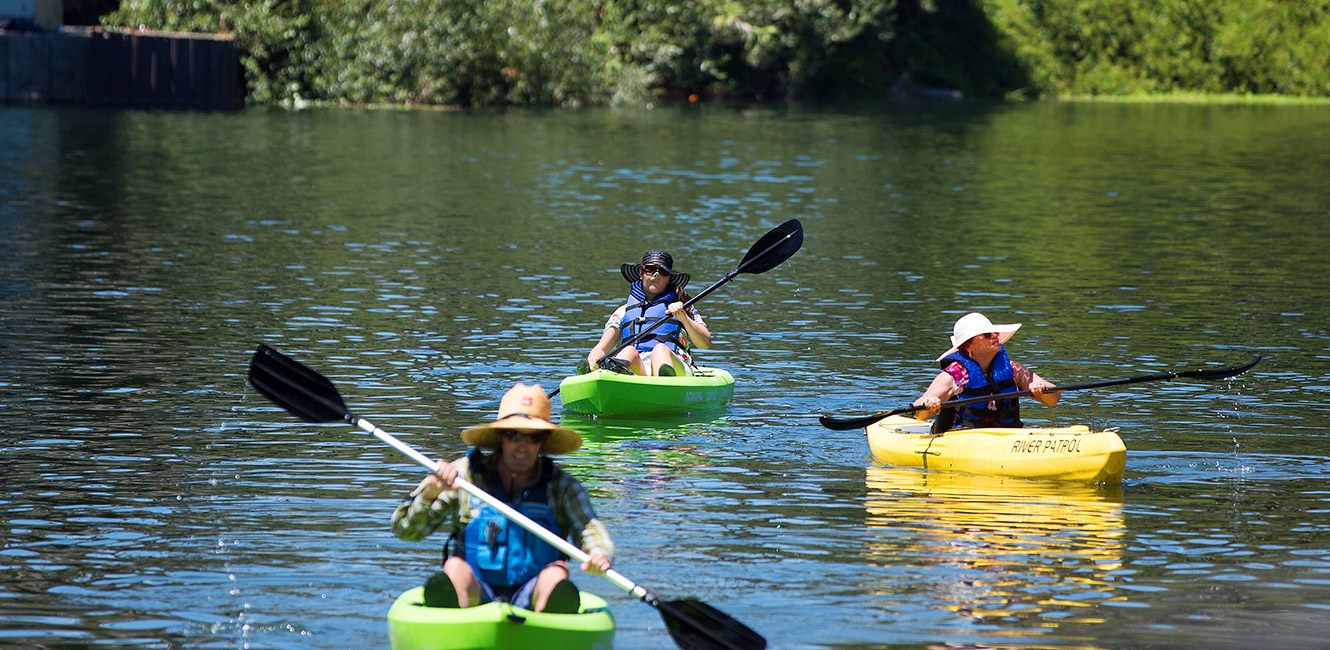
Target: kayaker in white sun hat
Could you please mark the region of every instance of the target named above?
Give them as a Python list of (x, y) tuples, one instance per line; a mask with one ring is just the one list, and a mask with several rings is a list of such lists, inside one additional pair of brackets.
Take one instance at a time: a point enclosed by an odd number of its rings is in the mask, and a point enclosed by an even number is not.
[(539, 385), (530, 386), (518, 383), (502, 397), (497, 421), (467, 428), (461, 433), (464, 442), (478, 448), (452, 463), (439, 459), (436, 471), (426, 477), (392, 514), (392, 531), (398, 538), (416, 542), (443, 528), (454, 533), (445, 547), (443, 571), (432, 576), (424, 587), (424, 605), (436, 607), (468, 607), (502, 599), (516, 607), (553, 613), (577, 613), (580, 601), (579, 591), (571, 582), (565, 557), (553, 546), (520, 528), (481, 500), (453, 488), (455, 478), (461, 476), (584, 550), (591, 557), (581, 568), (596, 575), (611, 569), (614, 547), (606, 527), (597, 517), (584, 486), (560, 468), (546, 454), (568, 454), (580, 448), (583, 439), (575, 430), (552, 424), (550, 399)]
[(706, 349), (711, 346), (711, 334), (696, 307), (683, 308), (690, 297), (684, 288), (690, 279), (689, 274), (673, 270), (673, 257), (666, 250), (654, 249), (646, 251), (640, 264), (624, 263), (620, 273), (629, 284), (630, 296), (609, 318), (600, 339), (587, 356), (587, 362), (592, 367), (620, 342), (648, 329), (654, 323), (669, 315), (669, 319), (615, 355), (634, 375), (685, 376), (690, 374), (691, 347)]
[[(950, 341), (953, 346), (937, 358), (942, 370), (913, 405), (926, 407), (914, 415), (921, 420), (934, 419), (932, 433), (941, 433), (953, 428), (1006, 427), (1021, 428), (1018, 398), (998, 398), (1001, 394), (1027, 390), (1042, 404), (1052, 406), (1060, 400), (1060, 393), (1043, 393), (1054, 386), (1022, 364), (1010, 360), (1004, 345), (1022, 325), (1018, 323), (994, 325), (985, 315), (975, 312), (967, 314), (956, 321)], [(995, 400), (941, 410), (944, 400), (980, 397), (994, 394)]]

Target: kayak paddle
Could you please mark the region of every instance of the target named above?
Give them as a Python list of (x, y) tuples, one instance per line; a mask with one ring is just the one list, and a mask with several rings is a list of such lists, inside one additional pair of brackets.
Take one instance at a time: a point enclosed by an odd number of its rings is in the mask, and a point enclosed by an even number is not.
[[(320, 374), (265, 344), (260, 344), (250, 362), (248, 380), (257, 390), (279, 406), (306, 422), (315, 423), (346, 422), (369, 433), (405, 454), (432, 472), (436, 469), (436, 462), (364, 419), (350, 412), (333, 383)], [(706, 603), (692, 599), (665, 601), (611, 569), (604, 576), (629, 593), (659, 610), (670, 634), (683, 650), (764, 650), (767, 641), (750, 628)], [(468, 481), (458, 478), (455, 482), (457, 487), (480, 499), (512, 521), (579, 562), (585, 562), (590, 558), (586, 553)]]
[[(774, 228), (757, 241), (753, 245), (735, 269), (716, 282), (688, 300), (683, 306), (685, 310), (741, 273), (761, 274), (784, 262), (800, 249), (803, 241), (803, 230), (800, 220), (792, 219)], [(633, 344), (671, 318), (668, 314), (650, 324), (647, 328), (623, 341), (616, 347), (601, 358), (596, 364), (598, 368), (603, 366), (620, 351)], [(548, 395), (552, 398), (560, 392), (557, 388)]]
[[(1052, 387), (1045, 390), (1044, 393), (1051, 393), (1105, 387), (1109, 386), (1186, 378), (1209, 380), (1219, 380), (1242, 374), (1256, 365), (1263, 358), (1258, 355), (1250, 362), (1242, 366), (1214, 369), (1179, 371), (1171, 371), (1129, 378)], [(926, 409), (920, 405), (913, 405), (908, 407), (866, 416), (839, 418), (828, 416), (819, 417), (819, 421), (824, 427), (834, 430), (849, 430), (863, 428), (889, 416), (910, 414)], [(947, 408), (982, 402), (992, 401), (995, 396), (982, 396), (972, 398), (944, 401), (942, 406)], [(1004, 399), (1033, 395), (1030, 391), (1025, 390), (1012, 393), (1004, 393), (1000, 397)]]

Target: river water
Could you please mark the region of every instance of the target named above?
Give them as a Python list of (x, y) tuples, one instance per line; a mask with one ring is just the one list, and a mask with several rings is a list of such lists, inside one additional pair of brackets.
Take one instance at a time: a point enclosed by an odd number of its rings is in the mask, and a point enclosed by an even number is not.
[[(807, 240), (791, 261), (762, 275), (741, 275), (698, 303), (717, 344), (697, 357), (736, 376), (735, 402), (725, 411), (678, 421), (626, 422), (563, 418), (584, 433), (584, 450), (560, 461), (587, 484), (620, 549), (616, 569), (665, 597), (699, 597), (755, 628), (776, 648), (996, 647), (1323, 647), (1330, 630), (1330, 288), (1330, 114), (1324, 107), (1027, 103), (471, 112), (320, 110), (204, 114), (0, 107), (0, 470), (0, 647), (386, 648), (385, 614), (392, 599), (434, 570), (442, 540), (400, 542), (388, 530), (388, 514), (422, 473), (411, 460), (353, 428), (299, 423), (245, 385), (248, 356), (265, 341), (332, 378), (353, 410), (435, 457), (463, 454), (459, 429), (494, 417), (501, 393), (517, 380), (553, 388), (590, 347), (625, 288), (617, 269), (651, 247), (668, 248), (697, 291), (721, 279), (763, 233), (791, 217), (803, 221)], [(1008, 345), (1013, 357), (1060, 384), (1263, 362), (1235, 380), (1159, 382), (1066, 393), (1057, 408), (1026, 406), (1027, 422), (1116, 427), (1129, 448), (1125, 479), (1119, 487), (1005, 481), (873, 466), (863, 433), (821, 429), (818, 415), (858, 415), (907, 405), (928, 384), (956, 317), (973, 310), (1023, 326)], [(657, 613), (597, 577), (574, 578), (612, 602), (619, 648), (673, 648)]]

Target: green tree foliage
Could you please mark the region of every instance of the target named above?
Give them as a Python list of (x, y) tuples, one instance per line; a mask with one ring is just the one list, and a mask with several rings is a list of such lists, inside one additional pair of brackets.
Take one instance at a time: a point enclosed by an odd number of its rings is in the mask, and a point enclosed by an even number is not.
[(595, 32), (590, 4), (578, 1), (514, 0), (414, 0), (402, 1), (363, 0), (341, 4), (321, 17), (325, 37), (317, 45), (309, 97), (356, 102), (408, 102), (434, 104), (495, 105), (507, 104), (542, 105), (577, 104), (606, 96), (610, 92), (609, 57), (604, 36)]
[(575, 105), (693, 98), (806, 99), (875, 97), (932, 86), (961, 90), (973, 97), (1192, 92), (1273, 93), (1330, 96), (1330, 0), (563, 0), (124, 0), (118, 10), (103, 18), (103, 25), (236, 34), (253, 100), (478, 105)]
[(603, 5), (602, 29), (608, 34), (616, 55), (623, 61), (644, 71), (657, 94), (669, 96), (736, 97), (749, 99), (845, 97), (879, 93), (894, 80), (886, 50), (893, 36), (895, 0), (692, 0), (686, 3), (669, 0), (607, 0)]
[(1199, 92), (1204, 93), (1259, 93), (1328, 96), (1330, 85), (1330, 2), (1319, 0), (980, 0), (984, 11), (1001, 34), (1006, 48), (1030, 73), (1033, 88), (1044, 95)]
[[(970, 2), (955, 2), (944, 0), (900, 0), (897, 10), (899, 35), (892, 44), (890, 56), (900, 70), (909, 72), (915, 86), (955, 89), (970, 97), (998, 97), (1029, 85), (1030, 68), (1039, 69), (1039, 61), (1025, 61), (1019, 48), (1026, 40), (1020, 36), (1013, 36), (989, 20), (982, 7)], [(906, 85), (902, 90), (911, 91)]]
[(253, 101), (307, 100), (478, 105), (572, 105), (688, 96), (766, 98), (842, 96), (879, 92), (892, 78), (886, 49), (892, 34), (894, 0), (477, 0), (125, 0), (119, 10), (103, 18), (104, 25), (201, 32), (234, 31), (241, 46)]

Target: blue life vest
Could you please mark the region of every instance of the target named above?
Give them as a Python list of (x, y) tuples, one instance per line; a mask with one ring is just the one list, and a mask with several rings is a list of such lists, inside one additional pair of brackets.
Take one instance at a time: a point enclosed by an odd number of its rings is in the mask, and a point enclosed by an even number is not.
[[(968, 381), (960, 393), (951, 399), (955, 400), (1017, 392), (1012, 365), (1003, 346), (990, 364), (992, 376), (986, 376), (979, 364), (958, 351), (947, 355), (940, 362), (943, 370), (953, 362), (961, 362), (968, 372)], [(955, 408), (960, 418), (960, 425), (970, 428), (989, 427), (1011, 427), (1018, 428), (1022, 426), (1019, 411), (1019, 402), (1017, 398), (996, 398), (996, 410), (988, 409), (990, 402), (980, 402)], [(946, 407), (945, 401), (941, 406)]]
[[(567, 557), (545, 541), (514, 523), (473, 495), (469, 505), (473, 510), (479, 508), (478, 516), (469, 522), (463, 532), (464, 556), (479, 579), (499, 590), (515, 589), (534, 577), (550, 562)], [(526, 487), (515, 499), (507, 494), (498, 475), (486, 470), (485, 459), (478, 449), (468, 453), (472, 476), (491, 494), (501, 498), (515, 509), (557, 535), (563, 536), (548, 499), (547, 489), (554, 470), (553, 462), (547, 457), (541, 457), (540, 478), (535, 484)]]
[[(668, 316), (667, 306), (678, 300), (677, 295), (672, 289), (651, 300), (647, 300), (641, 281), (631, 283), (630, 294), (621, 325), (621, 339), (627, 340), (657, 321)], [(654, 348), (658, 342), (666, 344), (671, 351), (678, 351), (677, 341), (679, 329), (683, 326), (678, 320), (671, 318), (635, 342), (635, 349), (645, 352)]]

